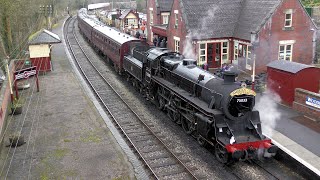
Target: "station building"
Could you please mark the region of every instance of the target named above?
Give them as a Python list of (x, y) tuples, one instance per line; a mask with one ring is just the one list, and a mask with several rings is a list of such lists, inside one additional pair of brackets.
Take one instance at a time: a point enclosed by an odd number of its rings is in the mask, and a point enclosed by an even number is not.
[(196, 58), (198, 65), (208, 64), (209, 68), (217, 68), (221, 67), (223, 63), (231, 63), (248, 72), (252, 71), (253, 61), (255, 56), (256, 72), (266, 71), (268, 63), (274, 60), (282, 60), (307, 64), (312, 64), (316, 59), (315, 55), (317, 28), (304, 8), (300, 0), (273, 0), (269, 1), (253, 0), (237, 0), (209, 1), (201, 0), (197, 1), (191, 0), (149, 0), (147, 7), (148, 9), (147, 18), (148, 41), (151, 45), (155, 36), (167, 39), (167, 47), (172, 50), (179, 52), (190, 58)]

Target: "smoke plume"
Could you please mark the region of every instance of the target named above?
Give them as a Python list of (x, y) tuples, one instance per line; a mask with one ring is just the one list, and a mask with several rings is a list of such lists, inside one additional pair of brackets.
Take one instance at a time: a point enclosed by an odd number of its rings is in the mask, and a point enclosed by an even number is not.
[(278, 94), (275, 93), (268, 90), (265, 94), (261, 96), (259, 100), (256, 104), (255, 108), (259, 111), (263, 129), (265, 134), (269, 135), (270, 137), (272, 134), (272, 129), (275, 129), (277, 122), (281, 117), (281, 113), (278, 109), (278, 104), (281, 100), (281, 99)]
[(192, 36), (190, 32), (186, 37), (186, 40), (184, 42), (183, 53), (182, 53), (186, 58), (191, 59), (197, 59), (196, 55), (193, 48), (192, 41)]
[(183, 45), (183, 52), (182, 54), (187, 58), (193, 59), (197, 59), (197, 55), (195, 54), (194, 47), (195, 45), (192, 44), (192, 40), (195, 39), (202, 39), (200, 38), (208, 33), (208, 27), (207, 23), (212, 21), (213, 17), (215, 16), (215, 12), (218, 8), (216, 7), (212, 9), (210, 9), (208, 10), (205, 17), (200, 20), (199, 29), (195, 32), (189, 32)]

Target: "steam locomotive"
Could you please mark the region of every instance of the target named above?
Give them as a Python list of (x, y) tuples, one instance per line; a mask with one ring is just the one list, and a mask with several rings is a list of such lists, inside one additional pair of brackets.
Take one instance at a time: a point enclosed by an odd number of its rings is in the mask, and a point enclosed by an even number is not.
[(262, 133), (259, 112), (253, 109), (255, 102), (255, 92), (235, 82), (235, 72), (224, 72), (224, 79), (219, 78), (208, 72), (196, 66), (196, 61), (192, 59), (187, 59), (182, 55), (165, 48), (153, 47), (141, 42), (137, 39), (124, 34), (107, 26), (102, 25), (86, 15), (86, 9), (81, 9), (78, 14), (78, 25), (80, 30), (90, 43), (106, 56), (108, 60), (114, 65), (116, 71), (127, 76), (127, 80), (129, 81), (161, 110), (165, 111), (171, 120), (181, 125), (186, 134), (191, 135), (196, 138), (201, 146), (212, 145), (215, 149), (216, 158), (223, 163), (228, 163), (235, 160), (245, 160), (258, 158), (262, 156), (266, 157), (270, 157), (275, 155), (278, 148), (272, 144), (270, 139), (266, 138)]

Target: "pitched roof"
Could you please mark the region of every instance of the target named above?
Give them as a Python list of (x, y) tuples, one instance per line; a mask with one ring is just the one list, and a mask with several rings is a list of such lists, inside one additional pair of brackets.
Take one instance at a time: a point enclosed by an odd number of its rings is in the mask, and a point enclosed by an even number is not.
[(244, 0), (242, 9), (239, 20), (237, 24), (237, 26), (234, 32), (234, 37), (235, 37), (243, 39), (250, 40), (250, 33), (254, 31), (255, 32), (260, 30), (261, 28), (271, 16), (276, 9), (280, 4), (283, 0)]
[(280, 4), (282, 0), (196, 0), (179, 0), (182, 13), (184, 19), (186, 23), (187, 28), (191, 31), (196, 39), (203, 39), (227, 37), (236, 37), (242, 39), (250, 40), (250, 32), (255, 30), (264, 22), (270, 17), (270, 13)]
[(307, 65), (295, 62), (292, 62), (284, 60), (274, 60), (276, 61), (271, 61), (268, 65), (267, 63), (267, 67), (269, 67), (277, 69), (284, 71), (289, 72), (294, 74), (304, 69), (310, 68), (314, 68), (314, 66)]
[(160, 12), (170, 12), (172, 7), (173, 1), (174, 0), (156, 0), (157, 7), (159, 7)]
[(131, 9), (128, 9), (124, 10), (119, 18), (120, 19), (124, 19), (129, 13), (133, 13), (136, 17), (137, 16)]
[(61, 43), (61, 41), (59, 37), (59, 36), (47, 30), (43, 29), (43, 30), (39, 32), (36, 36), (29, 41), (29, 44), (34, 44), (32, 45), (39, 44), (46, 44)]

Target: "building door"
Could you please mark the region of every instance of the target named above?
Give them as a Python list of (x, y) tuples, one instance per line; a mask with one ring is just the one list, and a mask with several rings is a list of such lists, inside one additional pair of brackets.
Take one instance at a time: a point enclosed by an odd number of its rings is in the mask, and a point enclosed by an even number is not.
[(221, 66), (221, 44), (220, 42), (218, 43), (208, 43), (207, 46), (207, 59), (208, 67), (211, 68), (220, 68)]

